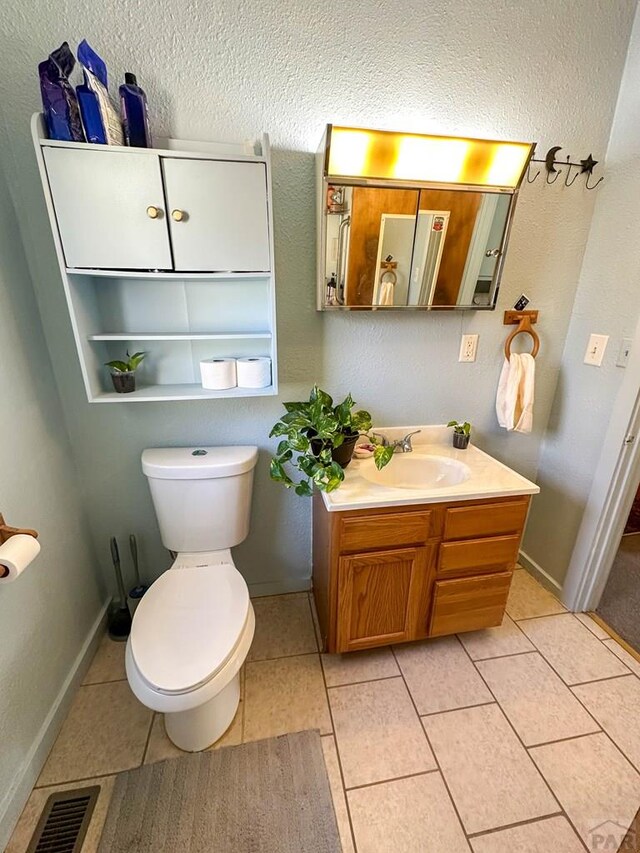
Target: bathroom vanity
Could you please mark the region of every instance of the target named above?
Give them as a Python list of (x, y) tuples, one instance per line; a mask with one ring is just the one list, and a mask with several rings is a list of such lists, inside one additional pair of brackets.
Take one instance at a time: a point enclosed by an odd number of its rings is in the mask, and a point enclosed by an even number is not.
[[(313, 512), (313, 590), (325, 651), (344, 652), (498, 626), (502, 620), (531, 497), (540, 488), (472, 445), (465, 451), (450, 447), (450, 433), (438, 427), (424, 427), (414, 440), (414, 452), (395, 455), (388, 467), (378, 473), (372, 459), (354, 460), (346, 471), (344, 484), (336, 492), (315, 494)], [(411, 428), (382, 430), (391, 439), (406, 433)]]

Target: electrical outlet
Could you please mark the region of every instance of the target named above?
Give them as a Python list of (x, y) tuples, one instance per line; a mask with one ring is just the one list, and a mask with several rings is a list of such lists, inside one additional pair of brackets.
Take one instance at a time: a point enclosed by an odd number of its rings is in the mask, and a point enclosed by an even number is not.
[(621, 344), (616, 363), (617, 366), (622, 367), (626, 367), (628, 363), (630, 353), (633, 342), (631, 338), (623, 338)]
[(601, 366), (605, 350), (609, 339), (609, 335), (592, 334), (590, 337), (584, 359), (584, 363), (593, 366)]
[(476, 360), (476, 356), (478, 343), (478, 334), (467, 334), (462, 335), (459, 356), (459, 362), (473, 362)]

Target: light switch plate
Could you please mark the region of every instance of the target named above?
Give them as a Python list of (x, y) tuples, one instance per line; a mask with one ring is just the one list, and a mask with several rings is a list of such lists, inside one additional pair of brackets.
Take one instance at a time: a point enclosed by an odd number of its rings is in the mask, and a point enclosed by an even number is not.
[(609, 335), (592, 334), (590, 337), (584, 359), (584, 363), (593, 366), (601, 366), (605, 350), (609, 339)]
[(465, 334), (467, 335), (462, 335), (459, 356), (459, 362), (474, 362), (476, 358), (479, 334)]
[(633, 343), (631, 338), (623, 338), (621, 344), (616, 363), (617, 366), (621, 367), (625, 367), (627, 366), (631, 349)]

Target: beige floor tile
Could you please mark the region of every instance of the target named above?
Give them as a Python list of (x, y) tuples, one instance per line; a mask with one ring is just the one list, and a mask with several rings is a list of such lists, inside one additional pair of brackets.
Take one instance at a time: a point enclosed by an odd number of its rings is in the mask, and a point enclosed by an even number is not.
[(596, 636), (599, 640), (606, 640), (610, 638), (610, 635), (594, 620), (586, 613), (575, 613), (576, 618)]
[(346, 800), (339, 765), (337, 751), (334, 737), (330, 735), (321, 738), (322, 746), (330, 784), (343, 853), (354, 853), (354, 849)]
[(499, 831), (490, 834), (473, 838), (471, 843), (474, 853), (584, 853), (584, 847), (566, 819), (562, 816), (558, 816)]
[(421, 715), (495, 701), (456, 637), (445, 637), (396, 647), (395, 654), (418, 711)]
[(82, 684), (91, 684), (126, 679), (125, 660), (126, 643), (113, 641), (105, 633)]
[(314, 627), (307, 593), (292, 594), (253, 599), (252, 603), (255, 611), (256, 626), (254, 639), (247, 660), (251, 661), (264, 660), (310, 653), (318, 651)]
[[(589, 850), (618, 850), (607, 836), (616, 834), (621, 842), (640, 805), (640, 776), (605, 734), (601, 733), (530, 749), (530, 754), (549, 784)], [(605, 836), (603, 841), (597, 836)]]
[(460, 634), (459, 638), (465, 647), (470, 657), (474, 660), (478, 660), (507, 655), (511, 655), (534, 650), (534, 647), (514, 622), (505, 614), (503, 621), (500, 626), (479, 631)]
[(636, 676), (640, 677), (640, 662), (635, 658), (615, 640), (612, 638), (603, 642), (603, 644), (625, 664)]
[(100, 839), (115, 781), (116, 776), (108, 776), (85, 782), (79, 783), (75, 782), (43, 788), (33, 790), (18, 822), (4, 853), (25, 853), (46, 802), (50, 795), (58, 791), (71, 790), (80, 787), (99, 785), (101, 789), (82, 848), (82, 853), (97, 853)]
[(514, 573), (506, 609), (508, 614), (512, 619), (517, 620), (561, 613), (565, 612), (565, 608), (558, 599), (542, 586), (526, 571), (519, 571)]
[(436, 764), (402, 678), (394, 678), (329, 689), (329, 697), (346, 788), (353, 787), (435, 769)]
[(544, 659), (536, 653), (477, 662), (478, 667), (500, 705), (525, 745), (530, 746), (598, 731), (601, 729)]
[(467, 833), (481, 832), (518, 822), (548, 815), (559, 811), (557, 803), (503, 714), (497, 705), (487, 705), (422, 718), (423, 723)]
[(521, 622), (520, 627), (566, 683), (572, 685), (604, 678), (627, 674), (628, 670), (572, 613), (544, 618), (534, 619)]
[(442, 851), (448, 853), (471, 853), (459, 821), (439, 773), (430, 773), (350, 791), (348, 795), (358, 853), (426, 853), (430, 851)]
[(249, 741), (307, 729), (319, 729), (322, 735), (332, 732), (331, 722), (320, 662), (319, 655), (304, 655), (276, 660), (246, 663), (244, 740)]
[(331, 687), (395, 676), (399, 676), (400, 672), (390, 647), (352, 652), (345, 654), (322, 654), (322, 662), (327, 686)]
[(117, 681), (108, 683), (84, 686), (80, 688), (39, 778), (38, 785), (43, 786), (89, 777), (106, 775), (133, 768), (141, 764), (153, 714), (135, 698), (126, 681)]
[(573, 687), (574, 692), (635, 767), (640, 771), (640, 680), (632, 675)]

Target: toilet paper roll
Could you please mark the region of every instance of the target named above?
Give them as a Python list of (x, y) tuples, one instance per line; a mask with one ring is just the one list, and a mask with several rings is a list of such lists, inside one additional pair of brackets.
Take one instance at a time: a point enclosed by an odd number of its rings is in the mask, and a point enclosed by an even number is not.
[(263, 388), (271, 385), (271, 359), (267, 357), (246, 357), (237, 359), (237, 381), (238, 387), (249, 388)]
[(232, 358), (215, 358), (200, 361), (200, 366), (202, 387), (209, 390), (222, 390), (236, 387), (237, 383), (236, 374), (236, 359)]
[(16, 534), (7, 539), (0, 547), (0, 584), (14, 581), (35, 558), (40, 552), (41, 548), (37, 540), (32, 536), (25, 534)]

